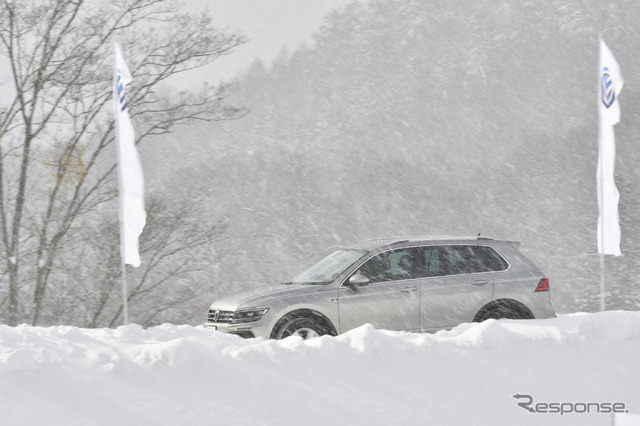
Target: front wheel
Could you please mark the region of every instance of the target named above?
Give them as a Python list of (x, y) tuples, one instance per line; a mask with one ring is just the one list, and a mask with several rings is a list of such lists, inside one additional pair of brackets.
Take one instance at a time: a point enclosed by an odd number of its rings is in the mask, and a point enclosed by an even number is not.
[(277, 332), (275, 338), (278, 339), (283, 339), (290, 336), (300, 336), (305, 340), (327, 334), (327, 330), (321, 325), (313, 319), (302, 317), (293, 318), (285, 323)]

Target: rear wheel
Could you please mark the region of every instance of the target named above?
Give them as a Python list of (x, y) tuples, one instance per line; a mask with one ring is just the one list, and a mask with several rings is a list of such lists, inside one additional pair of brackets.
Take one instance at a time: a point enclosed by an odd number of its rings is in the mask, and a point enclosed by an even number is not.
[(277, 331), (275, 338), (278, 339), (283, 339), (290, 336), (300, 336), (305, 340), (311, 338), (318, 337), (329, 333), (326, 328), (314, 320), (306, 317), (297, 317), (289, 320)]
[(515, 303), (512, 303), (508, 301), (500, 301), (492, 304), (484, 308), (478, 313), (474, 319), (474, 322), (481, 322), (490, 319), (534, 319), (535, 317), (531, 311), (526, 306)]

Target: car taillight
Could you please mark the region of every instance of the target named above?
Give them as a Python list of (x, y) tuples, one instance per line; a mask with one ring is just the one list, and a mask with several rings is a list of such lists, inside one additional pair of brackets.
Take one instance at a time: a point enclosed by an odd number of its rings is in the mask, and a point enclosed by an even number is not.
[(539, 282), (536, 289), (535, 288), (535, 292), (549, 291), (549, 279), (547, 278), (542, 278)]

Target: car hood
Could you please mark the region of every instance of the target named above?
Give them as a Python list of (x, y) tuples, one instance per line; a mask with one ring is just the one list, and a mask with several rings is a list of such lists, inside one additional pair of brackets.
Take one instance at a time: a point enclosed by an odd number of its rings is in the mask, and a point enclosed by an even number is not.
[(238, 308), (246, 308), (250, 307), (263, 306), (267, 307), (270, 302), (275, 299), (280, 300), (290, 297), (326, 291), (329, 285), (291, 284), (288, 283), (271, 286), (260, 287), (245, 291), (221, 298), (211, 304), (211, 308), (226, 310), (234, 310)]

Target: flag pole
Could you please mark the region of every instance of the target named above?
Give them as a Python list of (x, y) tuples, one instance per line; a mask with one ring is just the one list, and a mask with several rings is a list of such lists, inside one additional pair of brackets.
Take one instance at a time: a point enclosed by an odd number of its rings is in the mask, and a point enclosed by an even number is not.
[(123, 262), (121, 262), (122, 272), (122, 285), (123, 307), (123, 325), (128, 325), (128, 289), (126, 275), (126, 264)]
[[(604, 240), (604, 226), (601, 226), (599, 230), (598, 241), (598, 250), (600, 261), (600, 311), (604, 312), (605, 297), (604, 295), (606, 283), (605, 266), (605, 256), (602, 248)], [(600, 220), (604, 223), (604, 209), (602, 208), (603, 198), (603, 167), (601, 167), (601, 159), (598, 158), (598, 173), (599, 171), (597, 190)], [(602, 137), (602, 125), (599, 118), (598, 127), (598, 153), (599, 157), (602, 155), (602, 149), (601, 145)], [(598, 86), (600, 83), (600, 53), (599, 51), (598, 62), (598, 69), (597, 73), (598, 77)], [(600, 50), (600, 44), (602, 40), (602, 34), (598, 33), (598, 45)], [(598, 104), (600, 101), (600, 96), (598, 93)], [(598, 114), (600, 115), (599, 106), (598, 108)]]
[(601, 273), (600, 282), (600, 310), (601, 312), (605, 311), (605, 257), (604, 253), (599, 255), (600, 259), (600, 275)]
[[(604, 226), (601, 226), (599, 232), (599, 244), (598, 249), (600, 261), (600, 312), (605, 311), (605, 291), (606, 285), (605, 260), (605, 256), (603, 248), (605, 236), (605, 230)], [(604, 201), (603, 180), (603, 169), (600, 158), (598, 158), (598, 167), (599, 171), (598, 182), (598, 191), (599, 213), (602, 223), (606, 223), (604, 218), (605, 210), (601, 205)], [(598, 155), (602, 156), (602, 124), (599, 118), (598, 129)], [(598, 63), (598, 69), (597, 73), (598, 77), (598, 86), (600, 83), (600, 54), (599, 52)], [(598, 33), (598, 47), (602, 41), (602, 33)], [(600, 101), (600, 95), (598, 95), (598, 104)], [(598, 109), (598, 113), (600, 116), (600, 112)]]
[[(599, 175), (597, 176), (598, 184), (597, 192), (598, 200), (599, 216), (604, 216), (604, 210), (601, 205), (604, 201), (603, 186), (602, 182), (603, 173), (600, 156), (602, 155), (602, 125), (600, 115), (601, 115), (599, 103), (600, 103), (600, 96), (598, 93), (598, 165)], [(604, 294), (605, 288), (605, 263), (604, 252), (602, 248), (604, 244), (604, 226), (600, 226), (600, 235), (597, 236), (598, 240), (598, 250), (600, 261), (600, 312), (604, 311), (605, 298)], [(599, 88), (601, 78), (600, 74), (601, 70), (601, 53), (602, 33), (600, 30), (602, 27), (602, 7), (598, 2), (598, 61), (597, 66), (598, 86)], [(603, 219), (601, 223), (605, 223)]]

